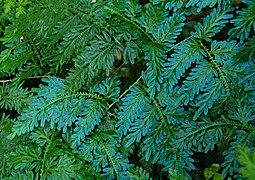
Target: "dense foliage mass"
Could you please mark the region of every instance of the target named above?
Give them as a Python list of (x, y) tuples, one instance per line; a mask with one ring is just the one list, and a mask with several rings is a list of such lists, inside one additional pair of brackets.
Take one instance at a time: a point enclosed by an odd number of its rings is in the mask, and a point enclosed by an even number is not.
[(215, 177), (219, 179), (228, 178), (233, 179), (254, 178), (255, 110), (255, 0), (140, 0), (63, 0), (10, 0), (1, 2), (0, 53), (0, 179), (147, 179), (207, 179)]

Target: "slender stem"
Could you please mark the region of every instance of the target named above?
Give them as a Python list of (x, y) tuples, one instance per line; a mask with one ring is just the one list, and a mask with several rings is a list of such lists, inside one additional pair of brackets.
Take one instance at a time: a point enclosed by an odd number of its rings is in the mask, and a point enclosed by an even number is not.
[(202, 47), (206, 52), (210, 60), (214, 65), (219, 74), (220, 79), (222, 79), (224, 83), (225, 91), (226, 89), (227, 94), (229, 94), (230, 90), (230, 88), (228, 82), (226, 78), (226, 76), (221, 68), (217, 63), (216, 61), (212, 56), (212, 55), (206, 46), (200, 41), (201, 42), (199, 42)]
[(29, 41), (31, 44), (33, 51), (34, 49), (35, 54), (39, 61), (41, 66), (43, 66), (41, 58), (36, 47), (36, 46), (31, 38), (28, 34), (27, 32), (26, 35), (27, 36)]
[(113, 72), (113, 76), (114, 75), (122, 68), (125, 63), (123, 63)]
[(45, 150), (42, 162), (42, 166), (40, 174), (40, 180), (44, 179), (43, 178), (43, 174), (45, 170), (45, 163), (48, 152), (51, 146), (53, 140), (55, 136), (55, 134), (54, 132), (49, 140), (48, 138), (48, 143)]
[[(124, 91), (118, 98), (119, 99), (120, 99), (126, 95), (124, 94), (127, 94), (129, 90), (130, 89), (137, 84), (139, 84), (137, 83), (141, 80), (142, 76), (139, 76), (137, 80), (131, 85), (130, 84), (129, 88)], [(178, 46), (182, 43), (187, 41), (189, 39), (193, 37), (194, 36), (189, 36), (189, 37), (183, 40), (176, 44), (168, 50), (171, 51), (174, 47)], [(114, 102), (108, 106), (109, 110), (116, 102)], [(145, 74), (147, 71), (146, 69)]]
[(166, 118), (161, 106), (159, 104), (156, 100), (153, 100), (153, 103), (157, 109), (161, 118), (162, 119), (164, 124), (168, 125), (167, 120), (167, 118)]
[[(36, 79), (45, 78), (52, 77), (54, 76), (45, 75), (41, 75), (43, 76), (38, 76), (28, 77), (25, 79)], [(9, 79), (5, 80), (0, 80), (0, 84), (1, 83), (5, 84), (4, 83), (12, 82), (12, 79)], [(62, 80), (63, 80), (65, 79), (59, 78), (57, 79)]]
[(201, 18), (211, 13), (212, 10), (208, 10), (208, 11), (202, 13), (189, 17), (186, 18), (187, 23), (188, 22), (196, 20)]
[[(187, 22), (194, 21), (203, 17), (211, 13), (212, 10), (207, 10), (209, 11), (203, 12), (201, 13), (193, 16), (187, 17), (186, 20)], [(242, 0), (236, 0), (233, 4), (233, 6), (237, 6), (242, 3)]]
[[(130, 89), (138, 83), (142, 77), (140, 76), (133, 84), (129, 86), (129, 88), (124, 91), (118, 98), (119, 99), (121, 99), (129, 90)], [(109, 110), (116, 102), (114, 102), (108, 106)]]
[(110, 165), (111, 165), (113, 169), (115, 174), (116, 174), (116, 178), (118, 179), (118, 175), (117, 177), (118, 173), (118, 172), (115, 166), (115, 164), (112, 158), (112, 157), (108, 151), (105, 145), (106, 144), (102, 144), (103, 149), (107, 155), (109, 159), (110, 163)]
[(114, 9), (109, 6), (107, 6), (108, 9), (115, 13), (119, 16), (125, 21), (133, 25), (138, 29), (144, 33), (153, 43), (157, 43), (158, 42), (144, 30), (143, 29), (142, 27), (141, 27), (137, 24), (131, 20), (122, 15), (121, 13)]

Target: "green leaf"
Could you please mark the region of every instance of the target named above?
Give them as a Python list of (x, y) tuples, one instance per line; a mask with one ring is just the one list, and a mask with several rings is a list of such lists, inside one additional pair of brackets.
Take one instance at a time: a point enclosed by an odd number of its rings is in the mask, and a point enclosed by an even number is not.
[(192, 32), (191, 35), (201, 40), (212, 41), (211, 38), (211, 37), (215, 36), (216, 33), (219, 33), (222, 28), (226, 26), (226, 24), (230, 21), (227, 21), (233, 17), (233, 15), (231, 14), (227, 14), (232, 10), (225, 4), (221, 5), (223, 6), (218, 6), (218, 9), (214, 8), (210, 14), (203, 20), (203, 24), (199, 23), (194, 27), (196, 31), (197, 32)]
[(0, 108), (9, 109), (11, 110), (14, 109), (18, 111), (20, 111), (25, 107), (26, 107), (29, 102), (31, 96), (30, 92), (26, 89), (22, 88), (22, 84), (17, 85), (13, 84), (3, 84), (3, 86), (0, 86)]
[(73, 157), (69, 155), (65, 154), (58, 157), (47, 158), (46, 162), (45, 163), (45, 168), (42, 178), (57, 179), (66, 179), (81, 178), (77, 172), (76, 171), (80, 169), (82, 165), (82, 161), (78, 161)]
[(144, 107), (146, 107), (150, 101), (146, 94), (142, 89), (142, 88), (138, 86), (135, 86), (129, 90), (132, 91), (128, 94), (123, 98), (122, 97), (123, 105), (122, 107), (121, 105), (121, 110), (119, 113), (119, 120), (116, 125), (117, 129), (117, 131), (120, 135), (121, 137), (127, 134), (128, 131), (132, 125), (135, 120), (141, 116), (141, 115), (144, 111)]
[(208, 180), (212, 178), (214, 179), (212, 180), (223, 180), (222, 176), (220, 175), (222, 174), (217, 173), (220, 169), (220, 165), (218, 164), (212, 164), (209, 168), (205, 168), (204, 171), (204, 175), (206, 179), (207, 180)]
[(140, 167), (131, 167), (129, 171), (127, 173), (128, 177), (132, 180), (152, 180), (152, 178), (150, 178), (149, 173), (148, 173)]
[(255, 178), (255, 153), (250, 153), (250, 149), (246, 147), (242, 148), (240, 146), (237, 148), (238, 154), (239, 152), (238, 160), (243, 167), (241, 168), (240, 168), (239, 172), (241, 173), (243, 177), (248, 179), (250, 180)]
[(227, 33), (232, 37), (235, 37), (240, 39), (241, 43), (242, 42), (249, 37), (250, 32), (255, 29), (255, 22), (254, 17), (255, 13), (255, 2), (250, 0), (246, 1), (243, 2), (247, 5), (247, 8), (242, 9), (242, 11), (237, 11), (237, 16), (235, 19), (231, 20), (231, 23), (234, 24), (235, 27), (230, 29), (231, 30)]
[(174, 47), (175, 51), (168, 60), (166, 64), (165, 65), (164, 73), (166, 81), (166, 90), (171, 92), (176, 84), (177, 84), (179, 79), (184, 75), (185, 71), (186, 70), (194, 63), (198, 60), (198, 62), (204, 59), (203, 56), (205, 53), (201, 48), (199, 44), (199, 43), (194, 40), (189, 40), (186, 42), (181, 43), (179, 46)]

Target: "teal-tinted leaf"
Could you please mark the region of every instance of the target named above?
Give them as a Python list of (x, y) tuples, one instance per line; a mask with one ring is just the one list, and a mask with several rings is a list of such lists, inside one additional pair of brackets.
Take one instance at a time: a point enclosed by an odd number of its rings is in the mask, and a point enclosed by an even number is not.
[(119, 120), (116, 125), (117, 129), (117, 131), (120, 135), (122, 138), (122, 136), (127, 134), (128, 131), (132, 125), (135, 120), (140, 117), (144, 110), (144, 107), (146, 107), (150, 101), (146, 94), (142, 89), (142, 88), (138, 86), (135, 86), (129, 90), (132, 91), (128, 94), (123, 98), (122, 97), (123, 105), (122, 107), (121, 105), (121, 110), (119, 113)]
[(235, 19), (231, 20), (231, 23), (233, 23), (235, 27), (230, 29), (231, 30), (227, 33), (232, 37), (235, 37), (240, 39), (241, 43), (242, 42), (249, 37), (250, 33), (253, 30), (251, 29), (255, 30), (255, 21), (254, 17), (255, 7), (255, 2), (253, 1), (249, 1), (245, 2), (245, 1), (243, 2), (247, 4), (247, 8), (243, 9), (241, 10), (243, 11), (237, 11), (237, 16)]
[(226, 26), (226, 23), (228, 23), (228, 19), (232, 18), (233, 16), (232, 14), (228, 14), (231, 10), (231, 9), (223, 5), (223, 7), (220, 6), (216, 9), (215, 7), (213, 10), (210, 14), (211, 15), (206, 16), (206, 17), (203, 22), (203, 24), (199, 23), (194, 27), (196, 31), (196, 32), (191, 33), (192, 35), (193, 36), (201, 40), (212, 41), (211, 38), (211, 37), (215, 36), (216, 33), (220, 32), (221, 29)]

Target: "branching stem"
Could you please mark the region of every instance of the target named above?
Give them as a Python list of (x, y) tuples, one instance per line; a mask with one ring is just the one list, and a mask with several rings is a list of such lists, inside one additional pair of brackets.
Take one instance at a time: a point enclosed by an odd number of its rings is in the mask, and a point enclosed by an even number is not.
[(167, 118), (166, 118), (162, 109), (158, 102), (155, 100), (153, 100), (153, 103), (156, 107), (162, 120), (165, 121), (163, 123), (167, 124)]
[(31, 45), (33, 50), (34, 50), (35, 54), (39, 61), (41, 66), (43, 66), (41, 58), (35, 45), (33, 41), (29, 35), (28, 34), (27, 32), (26, 35)]
[[(127, 94), (129, 90), (130, 89), (137, 84), (138, 84), (138, 83), (142, 78), (142, 76), (139, 76), (137, 80), (131, 85), (130, 84), (129, 88), (124, 91), (118, 98), (119, 99), (120, 99), (126, 95), (124, 94)], [(194, 36), (189, 36), (189, 37), (183, 40), (176, 44), (168, 50), (171, 51), (174, 47), (178, 46), (182, 43), (187, 41), (189, 39), (193, 37)], [(116, 102), (114, 102), (108, 106), (109, 110)], [(147, 71), (146, 69), (145, 74)]]
[[(28, 77), (25, 79), (34, 79), (47, 78), (52, 77), (54, 76), (45, 75), (41, 75), (43, 76), (38, 76)], [(0, 83), (3, 83), (3, 85), (6, 83), (14, 81), (12, 79), (8, 79), (6, 80), (0, 80)], [(61, 80), (63, 80), (65, 79), (59, 78), (57, 79)]]
[(142, 32), (154, 43), (159, 43), (155, 40), (154, 39), (154, 38), (148, 34), (145, 30), (142, 30), (144, 29), (131, 20), (122, 15), (121, 13), (114, 9), (108, 6), (107, 5), (107, 9), (108, 9), (113, 12), (117, 14), (119, 16), (124, 20), (129, 23), (133, 25)]
[[(211, 8), (210, 10), (204, 12), (193, 16), (187, 17), (186, 20), (188, 22), (197, 20), (211, 13), (212, 12)], [(242, 3), (242, 0), (236, 0), (233, 4), (233, 6), (237, 6)]]
[(45, 150), (42, 162), (42, 166), (40, 174), (40, 180), (44, 179), (43, 178), (43, 174), (45, 170), (45, 163), (48, 152), (51, 146), (52, 142), (55, 137), (55, 133), (53, 134), (52, 135), (50, 139), (48, 139), (48, 143)]
[(200, 41), (199, 42), (200, 44), (203, 49), (204, 49), (208, 56), (210, 61), (213, 63), (215, 67), (219, 74), (220, 79), (222, 79), (224, 84), (225, 89), (228, 95), (230, 91), (230, 89), (226, 76), (223, 71), (221, 67), (217, 64), (216, 60), (215, 60), (210, 52), (206, 46)]
[(118, 175), (117, 177), (118, 172), (115, 166), (115, 164), (112, 158), (112, 157), (108, 151), (104, 143), (102, 146), (104, 150), (107, 155), (108, 159), (109, 157), (109, 162), (113, 169), (115, 174), (116, 174), (116, 178), (118, 179)]

